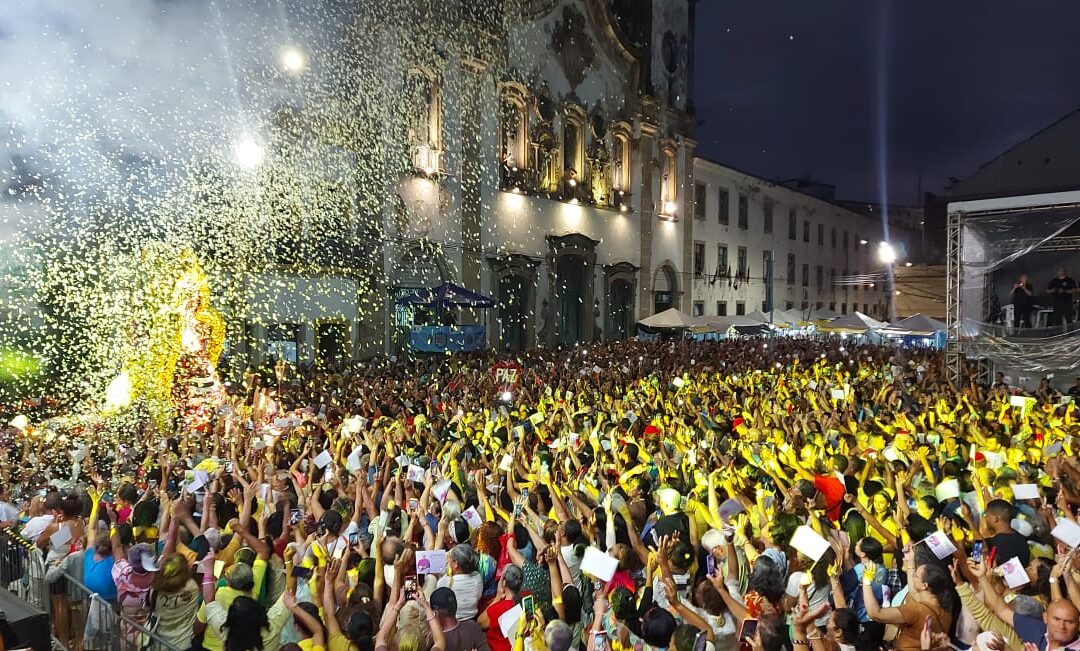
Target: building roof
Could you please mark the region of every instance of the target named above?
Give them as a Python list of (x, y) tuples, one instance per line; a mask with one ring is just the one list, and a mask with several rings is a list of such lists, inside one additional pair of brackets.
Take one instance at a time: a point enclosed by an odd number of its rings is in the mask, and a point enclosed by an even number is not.
[(877, 217), (873, 217), (844, 205), (843, 201), (826, 199), (815, 194), (806, 192), (777, 181), (765, 178), (728, 164), (701, 157), (695, 155), (694, 163), (732, 171), (757, 180), (767, 186), (779, 188), (817, 202), (869, 220), (877, 220)]
[(971, 175), (947, 187), (947, 194), (953, 199), (972, 199), (984, 197), (1036, 194), (1080, 189), (1080, 109), (1069, 113), (1024, 139), (1010, 146), (997, 156), (983, 164)]

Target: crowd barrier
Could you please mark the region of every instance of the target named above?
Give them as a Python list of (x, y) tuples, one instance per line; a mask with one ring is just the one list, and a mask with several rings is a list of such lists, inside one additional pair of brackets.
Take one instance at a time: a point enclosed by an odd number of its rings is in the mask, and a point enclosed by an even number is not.
[[(46, 618), (53, 648), (88, 651), (184, 651), (162, 639), (151, 630), (118, 611), (115, 604), (102, 599), (76, 578), (65, 572), (54, 573), (50, 576), (41, 550), (11, 530), (0, 530), (0, 588), (5, 589), (29, 606), (42, 612)], [(20, 640), (38, 650), (38, 646), (20, 636)]]

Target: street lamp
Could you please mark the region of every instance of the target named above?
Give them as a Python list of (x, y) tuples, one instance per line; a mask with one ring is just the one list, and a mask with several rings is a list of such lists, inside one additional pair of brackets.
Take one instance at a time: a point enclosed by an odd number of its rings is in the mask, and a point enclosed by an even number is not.
[(306, 68), (307, 60), (303, 51), (298, 48), (293, 46), (283, 48), (279, 56), (279, 61), (281, 66), (286, 72), (295, 73), (301, 72)]
[[(878, 247), (878, 258), (887, 268), (886, 270), (888, 287), (887, 300), (888, 317), (890, 321), (895, 321), (895, 311), (894, 290), (893, 265), (897, 262), (898, 254), (895, 248), (888, 241), (882, 241)], [(899, 295), (899, 292), (895, 292), (895, 295)]]
[(253, 169), (259, 166), (263, 161), (265, 154), (264, 147), (256, 140), (250, 136), (244, 136), (233, 145), (233, 153), (236, 163), (243, 168), (248, 169)]
[(878, 258), (883, 264), (890, 265), (894, 264), (897, 259), (897, 253), (894, 247), (888, 242), (882, 242), (879, 244), (878, 251)]

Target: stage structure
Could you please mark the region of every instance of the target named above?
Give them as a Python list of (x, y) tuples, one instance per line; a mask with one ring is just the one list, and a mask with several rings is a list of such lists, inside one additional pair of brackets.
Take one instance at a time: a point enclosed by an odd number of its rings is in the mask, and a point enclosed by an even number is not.
[[(1015, 332), (1002, 316), (1006, 312), (1000, 307), (1009, 301), (1009, 295), (1001, 296), (1006, 273), (1024, 269), (1017, 261), (1028, 255), (1027, 265), (1039, 270), (1066, 255), (1080, 251), (1080, 191), (1066, 192), (954, 202), (948, 205), (946, 290), (947, 368), (955, 382), (961, 379), (965, 362), (978, 364), (982, 381), (989, 383), (995, 370), (1023, 374), (1030, 380), (1063, 371), (1075, 371), (1067, 378), (1070, 382), (1080, 367), (1080, 328), (1044, 327)], [(1054, 271), (1051, 267), (1043, 276), (1031, 278), (1037, 293)], [(1080, 270), (1075, 264), (1071, 270), (1074, 279)]]

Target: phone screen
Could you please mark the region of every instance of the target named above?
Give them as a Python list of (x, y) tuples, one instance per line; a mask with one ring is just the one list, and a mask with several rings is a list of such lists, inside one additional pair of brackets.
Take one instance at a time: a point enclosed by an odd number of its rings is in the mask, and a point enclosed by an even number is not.
[(740, 630), (739, 638), (740, 642), (747, 642), (754, 637), (758, 623), (757, 619), (748, 618), (743, 621), (743, 624)]
[(983, 541), (978, 541), (974, 543), (972, 554), (972, 560), (977, 563), (980, 563), (982, 560), (983, 546)]
[(715, 572), (715, 559), (710, 552), (706, 557), (706, 570), (707, 576), (713, 576)]
[(415, 498), (410, 498), (408, 504), (409, 512), (414, 512), (419, 510), (419, 500)]
[(303, 580), (310, 579), (313, 573), (312, 569), (307, 567), (299, 566), (294, 566), (292, 573), (293, 577), (299, 579)]
[(360, 534), (357, 532), (353, 532), (349, 534), (348, 539), (349, 545), (352, 546), (358, 545), (360, 542)]
[(598, 632), (594, 632), (594, 640), (593, 651), (604, 651), (606, 643), (606, 637), (605, 633), (601, 631), (596, 631)]
[(300, 522), (301, 518), (300, 510), (294, 508), (291, 513), (290, 524), (295, 525)]
[(415, 599), (418, 595), (418, 585), (416, 575), (405, 577), (403, 584), (406, 599)]
[(528, 595), (523, 598), (521, 603), (523, 611), (527, 617), (531, 617), (534, 613), (534, 600), (532, 596)]

